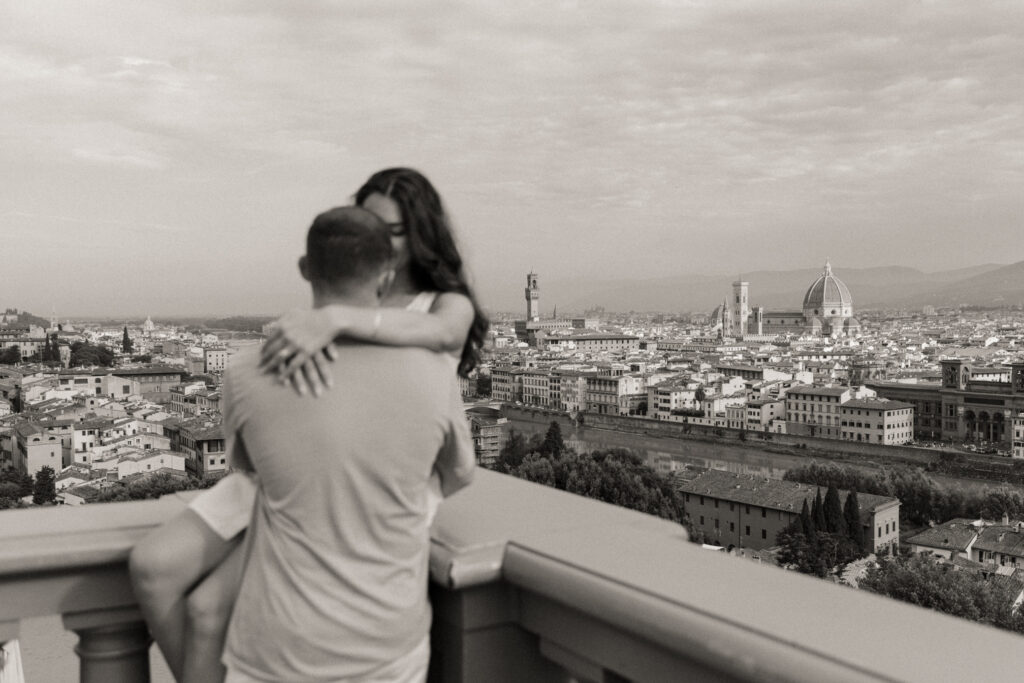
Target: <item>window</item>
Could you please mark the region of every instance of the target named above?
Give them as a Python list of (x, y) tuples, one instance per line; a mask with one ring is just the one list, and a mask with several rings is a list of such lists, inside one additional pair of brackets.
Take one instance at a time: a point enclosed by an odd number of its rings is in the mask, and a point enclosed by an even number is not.
[(720, 519), (716, 518), (714, 520), (714, 528), (717, 529), (719, 528), (719, 520)]
[(745, 534), (746, 536), (750, 536), (751, 535), (750, 526), (748, 525), (749, 526), (745, 526)]
[(730, 532), (734, 532), (735, 530), (735, 526), (734, 522), (730, 522), (729, 527)]
[(762, 518), (766, 518), (766, 509), (762, 508), (761, 510), (761, 514)]
[(730, 502), (729, 506), (730, 512), (734, 511), (734, 503)]
[(704, 523), (704, 517), (702, 514), (699, 518), (699, 522), (702, 526)]
[(762, 529), (761, 531), (761, 535), (762, 539), (766, 539), (767, 537), (767, 533), (765, 529)]
[(880, 525), (878, 528), (878, 537), (881, 538), (882, 534), (882, 528)]
[(690, 494), (686, 493), (688, 494), (685, 494), (685, 502), (690, 502)]
[(716, 508), (716, 510), (719, 506), (719, 502), (718, 499), (715, 499), (714, 502), (714, 508)]
[(700, 505), (702, 505), (703, 506), (705, 501), (703, 496), (700, 496)]

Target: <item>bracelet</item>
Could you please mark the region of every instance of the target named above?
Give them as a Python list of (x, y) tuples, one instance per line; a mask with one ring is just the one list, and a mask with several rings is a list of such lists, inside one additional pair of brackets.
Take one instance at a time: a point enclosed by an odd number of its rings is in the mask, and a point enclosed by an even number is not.
[(381, 324), (381, 312), (378, 308), (374, 316), (372, 330), (370, 335), (371, 339), (376, 338), (378, 332)]

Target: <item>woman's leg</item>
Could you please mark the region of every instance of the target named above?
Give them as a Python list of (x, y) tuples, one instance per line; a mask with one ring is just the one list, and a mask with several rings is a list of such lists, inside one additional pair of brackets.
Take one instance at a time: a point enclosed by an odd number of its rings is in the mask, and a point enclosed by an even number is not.
[(226, 673), (221, 661), (225, 643), (228, 622), (240, 588), (245, 561), (245, 546), (239, 543), (189, 594), (186, 599), (185, 657), (182, 683), (222, 683)]
[(187, 509), (139, 541), (130, 555), (130, 573), (137, 600), (152, 634), (176, 679), (182, 680), (185, 667), (186, 596), (202, 577), (219, 564), (240, 544), (241, 535), (231, 540), (226, 540), (219, 535), (191, 509)]

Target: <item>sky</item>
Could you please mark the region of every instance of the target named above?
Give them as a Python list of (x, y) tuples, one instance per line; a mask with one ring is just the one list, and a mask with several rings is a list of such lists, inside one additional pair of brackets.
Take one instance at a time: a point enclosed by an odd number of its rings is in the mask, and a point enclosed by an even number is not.
[(295, 266), (309, 223), (319, 211), (345, 203), (374, 170), (399, 164), (423, 170), (443, 195), (457, 240), (484, 306), (497, 311), (517, 306), (530, 268), (553, 280), (625, 279), (819, 267), (828, 256), (836, 269), (902, 264), (927, 271), (1024, 260), (1024, 4), (1013, 1), (931, 2), (896, 0), (853, 2), (614, 0), (272, 2), (268, 0), (97, 2), (0, 0), (0, 308), (15, 307), (46, 316), (274, 314), (310, 302)]

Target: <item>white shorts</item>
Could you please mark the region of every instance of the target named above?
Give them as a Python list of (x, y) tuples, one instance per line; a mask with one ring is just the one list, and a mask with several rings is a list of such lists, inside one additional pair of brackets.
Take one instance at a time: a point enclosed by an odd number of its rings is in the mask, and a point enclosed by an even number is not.
[(192, 500), (189, 506), (212, 530), (225, 540), (230, 540), (247, 528), (250, 522), (255, 501), (257, 486), (255, 475), (239, 472), (232, 472), (225, 476), (212, 487), (202, 492)]
[[(189, 506), (212, 530), (225, 540), (230, 540), (247, 528), (251, 519), (257, 488), (257, 482), (254, 474), (239, 472), (232, 472), (225, 476), (212, 487), (202, 492), (192, 500)], [(428, 526), (432, 523), (442, 500), (440, 477), (435, 469), (429, 480), (426, 497)]]
[[(430, 642), (428, 634), (417, 646), (407, 654), (387, 664), (365, 677), (340, 679), (330, 683), (424, 683), (427, 678), (430, 656)], [(249, 676), (229, 667), (223, 683), (270, 683)]]

